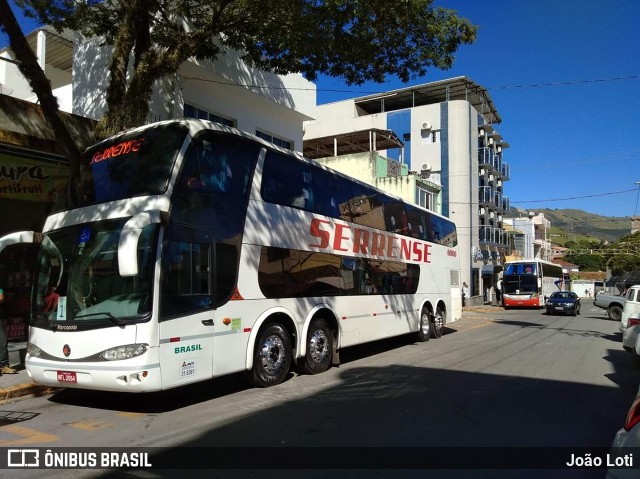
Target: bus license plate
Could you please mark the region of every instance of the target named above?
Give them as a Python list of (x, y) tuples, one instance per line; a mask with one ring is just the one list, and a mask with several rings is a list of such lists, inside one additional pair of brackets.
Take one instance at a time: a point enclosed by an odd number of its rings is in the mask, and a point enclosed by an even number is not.
[(77, 383), (77, 377), (76, 372), (70, 371), (57, 371), (57, 379), (59, 382), (66, 383)]

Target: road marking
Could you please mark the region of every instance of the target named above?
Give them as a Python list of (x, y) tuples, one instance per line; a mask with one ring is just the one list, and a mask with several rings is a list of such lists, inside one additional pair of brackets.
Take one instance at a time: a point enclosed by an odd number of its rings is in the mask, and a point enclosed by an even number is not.
[(88, 420), (81, 421), (70, 424), (71, 427), (78, 429), (90, 431), (102, 429), (115, 426), (115, 424), (102, 422), (96, 420), (92, 420), (88, 419)]
[(19, 426), (13, 425), (7, 425), (2, 427), (2, 432), (8, 432), (21, 437), (20, 439), (8, 440), (0, 440), (0, 446), (7, 446), (30, 445), (46, 442), (58, 441), (60, 438), (59, 436), (50, 434)]

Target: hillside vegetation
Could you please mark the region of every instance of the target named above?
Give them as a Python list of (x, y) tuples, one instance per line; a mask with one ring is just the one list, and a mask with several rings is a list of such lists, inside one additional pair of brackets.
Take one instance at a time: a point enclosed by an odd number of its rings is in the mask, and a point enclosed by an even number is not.
[(532, 211), (537, 215), (541, 212), (550, 221), (551, 227), (548, 233), (548, 239), (553, 243), (564, 247), (567, 242), (596, 241), (603, 241), (614, 242), (631, 232), (631, 217), (608, 217), (590, 213), (577, 209), (534, 209), (526, 210), (517, 209), (509, 217), (527, 216), (528, 212)]

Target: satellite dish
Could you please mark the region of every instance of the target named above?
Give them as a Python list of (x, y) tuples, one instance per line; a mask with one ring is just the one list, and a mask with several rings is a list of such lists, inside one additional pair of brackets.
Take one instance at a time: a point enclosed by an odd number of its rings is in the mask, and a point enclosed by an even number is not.
[(7, 86), (2, 84), (0, 84), (0, 94), (9, 95), (10, 95), (14, 92), (13, 88)]

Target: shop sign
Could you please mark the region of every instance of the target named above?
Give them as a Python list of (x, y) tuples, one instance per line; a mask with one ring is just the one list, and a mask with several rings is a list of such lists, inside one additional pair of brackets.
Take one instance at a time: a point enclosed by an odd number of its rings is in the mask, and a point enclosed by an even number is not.
[(55, 202), (60, 194), (64, 192), (70, 172), (68, 165), (52, 163), (0, 154), (0, 199), (8, 199), (50, 203)]

